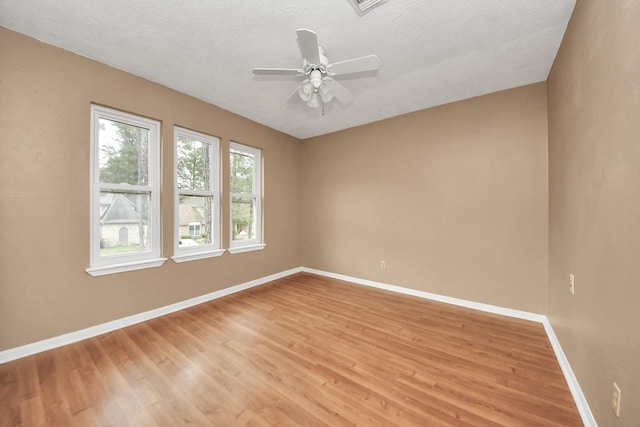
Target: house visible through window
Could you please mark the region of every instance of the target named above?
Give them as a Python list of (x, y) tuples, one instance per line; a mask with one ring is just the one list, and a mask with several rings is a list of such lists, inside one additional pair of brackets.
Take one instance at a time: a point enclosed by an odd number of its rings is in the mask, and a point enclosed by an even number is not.
[(225, 251), (220, 248), (219, 167), (219, 142), (218, 138), (178, 127), (174, 127), (175, 177), (175, 253), (172, 260), (179, 262), (221, 255)]
[(233, 142), (230, 142), (230, 171), (231, 233), (230, 252), (234, 253), (262, 249), (265, 245), (262, 241), (261, 228), (262, 200), (261, 189), (262, 191), (261, 150)]
[(91, 265), (87, 272), (93, 276), (161, 265), (164, 261), (160, 256), (159, 152), (160, 148), (160, 122), (107, 108), (93, 105), (91, 109), (91, 211)]
[(200, 237), (201, 235), (201, 224), (199, 223), (190, 223), (189, 226), (189, 232), (190, 236), (195, 237)]
[(125, 227), (121, 227), (119, 231), (119, 244), (128, 244), (128, 229)]

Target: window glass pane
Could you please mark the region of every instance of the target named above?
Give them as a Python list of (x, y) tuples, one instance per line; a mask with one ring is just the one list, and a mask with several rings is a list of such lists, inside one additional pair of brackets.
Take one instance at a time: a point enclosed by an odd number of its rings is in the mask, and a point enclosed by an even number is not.
[(231, 168), (231, 180), (230, 184), (232, 193), (253, 193), (253, 183), (254, 165), (255, 159), (253, 155), (248, 153), (231, 150), (230, 152)]
[(190, 223), (189, 226), (189, 237), (200, 237), (201, 225), (200, 223)]
[(100, 192), (101, 213), (100, 218), (100, 255), (104, 256), (149, 251), (151, 247), (150, 220), (150, 213), (151, 197), (150, 193), (126, 193)]
[(149, 136), (151, 131), (144, 128), (107, 119), (99, 118), (99, 178), (101, 183), (148, 185)]
[(213, 198), (208, 196), (189, 196), (181, 195), (179, 198), (179, 247), (184, 247), (208, 244), (212, 244), (213, 240)]
[(177, 154), (178, 158), (177, 167), (177, 183), (179, 189), (203, 190), (207, 191), (211, 190), (211, 177), (209, 176), (211, 167), (210, 163), (210, 144), (180, 136), (177, 136)]
[(256, 223), (255, 210), (255, 199), (252, 197), (244, 197), (232, 196), (232, 236), (233, 240), (247, 240), (255, 238)]

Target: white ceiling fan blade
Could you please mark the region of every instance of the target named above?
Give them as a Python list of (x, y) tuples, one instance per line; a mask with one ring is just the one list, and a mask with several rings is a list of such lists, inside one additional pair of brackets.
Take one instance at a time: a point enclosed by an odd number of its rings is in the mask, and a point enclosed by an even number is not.
[(342, 103), (347, 104), (353, 99), (353, 95), (341, 84), (335, 80), (327, 77), (324, 82), (322, 86), (325, 91), (331, 94)]
[(299, 101), (300, 101), (299, 90), (300, 85), (298, 85), (289, 98), (287, 102), (287, 103), (291, 104), (296, 103)]
[(338, 62), (331, 64), (329, 68), (332, 75), (347, 74), (368, 71), (373, 71), (379, 69), (379, 58), (375, 54)]
[(272, 68), (271, 68), (254, 68), (253, 73), (257, 75), (294, 75), (303, 74), (304, 72), (303, 70), (297, 69)]
[(287, 102), (290, 103), (296, 103), (300, 101), (301, 99), (300, 91), (301, 89), (304, 85), (309, 83), (309, 79), (304, 79), (296, 88), (289, 98)]
[(320, 65), (319, 51), (316, 33), (310, 30), (306, 29), (299, 29), (296, 31), (297, 35), (297, 42), (301, 53), (304, 59), (309, 63), (315, 65)]

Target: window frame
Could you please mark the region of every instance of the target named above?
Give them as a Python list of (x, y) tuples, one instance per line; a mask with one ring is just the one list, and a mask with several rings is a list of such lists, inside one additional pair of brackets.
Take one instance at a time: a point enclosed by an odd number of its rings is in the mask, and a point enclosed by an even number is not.
[[(174, 126), (174, 168), (174, 255), (171, 259), (177, 263), (220, 256), (226, 251), (221, 248), (220, 218), (221, 216), (220, 201), (220, 138), (178, 126)], [(212, 243), (203, 245), (182, 247), (179, 246), (180, 236), (180, 225), (179, 208), (181, 195), (190, 196), (199, 196), (212, 197), (212, 206), (213, 218), (210, 231), (213, 235)], [(210, 169), (209, 174), (209, 190), (178, 189), (178, 140), (179, 136), (210, 145), (209, 160)]]
[[(160, 266), (167, 260), (161, 257), (160, 173), (161, 122), (152, 119), (91, 103), (90, 140), (90, 267), (86, 269), (87, 273), (93, 276), (98, 276)], [(141, 193), (150, 195), (150, 224), (147, 228), (147, 233), (151, 241), (151, 246), (148, 250), (114, 255), (102, 256), (100, 252), (100, 242), (102, 238), (100, 221), (101, 215), (100, 199), (102, 191), (109, 191), (121, 194)], [(100, 182), (100, 127), (99, 123), (100, 119), (115, 121), (142, 128), (148, 129), (149, 133), (147, 185), (134, 184), (117, 184)]]
[[(263, 178), (263, 163), (262, 150), (232, 141), (229, 142), (229, 177), (230, 181), (229, 194), (229, 252), (233, 254), (251, 251), (262, 250), (266, 245), (263, 241)], [(255, 238), (244, 240), (233, 240), (233, 197), (246, 196), (250, 193), (231, 193), (232, 177), (231, 156), (233, 151), (250, 154), (254, 156), (253, 180), (253, 193), (249, 194), (255, 200)]]

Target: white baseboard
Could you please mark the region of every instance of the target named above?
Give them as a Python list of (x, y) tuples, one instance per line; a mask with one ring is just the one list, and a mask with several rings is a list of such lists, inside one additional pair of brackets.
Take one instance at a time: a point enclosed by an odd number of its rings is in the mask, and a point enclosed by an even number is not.
[(190, 299), (112, 321), (80, 330), (6, 350), (0, 352), (0, 364), (66, 345), (139, 323), (177, 311), (219, 298), (275, 280), (302, 271), (301, 266), (293, 269), (288, 270), (237, 285)]
[(359, 278), (303, 267), (302, 271), (341, 280), (376, 288), (436, 301), (464, 307), (486, 312), (542, 323), (547, 318), (544, 315), (492, 305), (455, 298), (404, 287)]
[(590, 427), (598, 427), (584, 395), (548, 319), (545, 315), (507, 308), (455, 298), (399, 286), (303, 267), (298, 267), (183, 301), (77, 331), (11, 349), (0, 351), (0, 364), (66, 345), (132, 325), (219, 298), (300, 272), (305, 272), (399, 293), (492, 313), (541, 323), (544, 327), (585, 426)]
[(548, 319), (545, 315), (528, 312), (460, 299), (379, 282), (303, 267), (302, 271), (362, 285), (427, 299), (482, 311), (541, 323), (544, 327), (562, 371), (585, 427), (597, 427), (597, 423), (575, 376)]
[(551, 324), (546, 316), (543, 322), (542, 322), (548, 337), (553, 348), (557, 359), (566, 380), (571, 393), (582, 419), (583, 423), (587, 427), (597, 427), (597, 423), (594, 416), (591, 411), (587, 401), (580, 387), (577, 379), (554, 331)]

